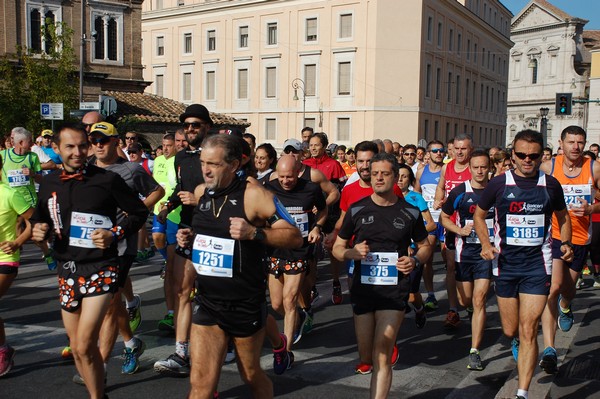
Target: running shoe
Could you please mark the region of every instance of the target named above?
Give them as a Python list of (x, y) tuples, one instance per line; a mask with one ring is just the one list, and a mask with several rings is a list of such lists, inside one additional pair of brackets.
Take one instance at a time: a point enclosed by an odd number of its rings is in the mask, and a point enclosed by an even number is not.
[(172, 332), (175, 330), (174, 325), (174, 315), (172, 314), (167, 314), (163, 319), (158, 322), (158, 329), (162, 331), (167, 331)]
[(146, 251), (144, 250), (138, 250), (136, 256), (134, 260), (135, 262), (140, 263), (144, 262), (147, 258)]
[(473, 312), (474, 312), (473, 307), (467, 307), (466, 310), (468, 319), (471, 320), (472, 320)]
[(72, 359), (73, 357), (72, 350), (70, 346), (71, 345), (68, 345), (64, 347), (61, 353), (61, 357), (64, 359)]
[(163, 280), (165, 279), (166, 273), (166, 260), (161, 267), (160, 275), (160, 279)]
[(424, 307), (421, 311), (416, 311), (415, 309), (415, 319), (416, 327), (419, 329), (425, 328), (424, 327), (427, 321), (427, 317), (426, 312)]
[(0, 350), (0, 377), (5, 375), (10, 372), (14, 364), (15, 350), (8, 345), (4, 345)]
[(516, 395), (515, 399), (525, 399), (525, 397), (521, 395)]
[(300, 310), (298, 313), (299, 319), (294, 336), (293, 344), (297, 344), (301, 339), (303, 334), (304, 328), (307, 318), (307, 314), (304, 310)]
[(539, 363), (540, 368), (548, 374), (553, 374), (557, 372), (557, 354), (555, 349), (551, 347), (548, 347), (543, 351), (542, 358)]
[(475, 351), (477, 352), (473, 352), (469, 353), (469, 362), (467, 366), (468, 369), (471, 370), (480, 371), (484, 369), (482, 363), (479, 351)]
[(452, 329), (457, 328), (460, 324), (461, 323), (459, 314), (455, 311), (451, 310), (449, 311), (448, 311), (444, 326), (446, 327), (444, 328)]
[(392, 352), (391, 360), (391, 364), (393, 368), (398, 362), (399, 358), (399, 351), (397, 345), (398, 344), (394, 344)]
[(333, 303), (337, 305), (342, 303), (343, 299), (343, 298), (340, 281), (338, 280), (334, 281), (333, 280), (332, 289), (332, 294), (331, 299)]
[(122, 374), (134, 374), (138, 370), (139, 366), (139, 357), (144, 353), (146, 346), (144, 342), (138, 338), (134, 337), (135, 342), (135, 346), (132, 348), (125, 347), (122, 357), (124, 359), (121, 370)]
[(364, 375), (371, 374), (373, 369), (373, 366), (369, 364), (363, 363), (361, 363), (355, 366), (355, 373)]
[(226, 354), (224, 363), (227, 364), (231, 363), (232, 362), (236, 359), (235, 349), (233, 344), (231, 340), (228, 343), (227, 353)]
[(515, 338), (512, 339), (511, 344), (511, 349), (513, 357), (516, 362), (518, 361), (518, 357), (519, 345), (520, 344), (519, 339), (515, 337)]
[(295, 357), (292, 351), (289, 351), (288, 354), (290, 361), (289, 359), (289, 364), (287, 368), (288, 370), (291, 369), (293, 364), (295, 360)]
[(290, 367), (290, 363), (291, 359), (287, 350), (287, 339), (285, 335), (280, 333), (280, 337), (282, 341), (282, 347), (279, 349), (273, 349), (273, 368), (276, 375), (281, 375)]
[(138, 294), (134, 294), (134, 298), (136, 299), (137, 305), (133, 307), (127, 309), (129, 320), (129, 325), (133, 334), (135, 332), (141, 323), (142, 318), (141, 315), (141, 298)]
[(185, 359), (181, 357), (176, 353), (172, 353), (167, 359), (155, 362), (154, 367), (154, 371), (159, 373), (166, 374), (181, 376), (187, 376), (190, 372), (190, 368), (189, 359)]
[(46, 263), (49, 270), (54, 270), (57, 268), (57, 264), (55, 259), (54, 259), (52, 251), (51, 251), (46, 255), (45, 254), (44, 259)]
[(574, 322), (574, 318), (572, 310), (570, 304), (567, 312), (563, 312), (561, 308), (560, 303), (563, 296), (559, 295), (558, 302), (558, 326), (561, 331), (565, 332), (569, 331), (572, 327)]
[(596, 275), (596, 273), (593, 277), (594, 281), (593, 288), (600, 288), (600, 274)]
[(310, 333), (313, 329), (314, 315), (312, 310), (308, 311), (304, 310), (302, 311), (306, 314), (306, 318), (304, 324), (303, 331), (303, 335)]
[(320, 297), (316, 285), (315, 285), (311, 287), (310, 297), (311, 305), (313, 305), (317, 302)]
[(438, 302), (434, 295), (429, 295), (426, 299), (424, 303), (424, 308), (429, 312), (433, 311), (438, 309)]

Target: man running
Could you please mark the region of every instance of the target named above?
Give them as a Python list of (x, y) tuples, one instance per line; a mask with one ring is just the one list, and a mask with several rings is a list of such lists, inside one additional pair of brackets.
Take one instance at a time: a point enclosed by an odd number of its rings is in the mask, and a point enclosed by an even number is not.
[[(443, 205), (440, 219), (444, 228), (455, 236), (456, 258), (456, 276), (458, 296), (461, 306), (471, 310), (472, 315), (471, 322), (471, 346), (467, 368), (479, 371), (483, 370), (479, 349), (482, 341), (486, 318), (486, 301), (492, 273), (492, 261), (481, 259), (481, 244), (479, 238), (473, 228), (473, 215), (480, 196), (488, 183), (488, 173), (490, 169), (490, 159), (486, 151), (479, 150), (473, 152), (469, 161), (472, 178), (454, 188), (450, 193), (447, 200)], [(489, 238), (493, 240), (493, 229), (494, 207), (488, 210), (485, 221), (488, 228)], [(456, 222), (450, 219), (457, 212)]]
[(572, 262), (566, 262), (562, 259), (560, 229), (557, 218), (553, 215), (552, 226), (552, 282), (546, 308), (542, 317), (542, 322), (545, 348), (540, 363), (541, 368), (548, 373), (553, 373), (557, 371), (557, 355), (554, 344), (557, 325), (562, 331), (569, 331), (573, 325), (574, 319), (571, 303), (575, 297), (577, 279), (587, 260), (588, 245), (591, 241), (590, 214), (600, 212), (600, 205), (593, 203), (596, 190), (600, 185), (600, 164), (584, 157), (583, 152), (587, 136), (585, 130), (578, 126), (569, 126), (562, 131), (559, 143), (564, 153), (542, 164), (540, 169), (556, 178), (561, 184), (571, 220), (572, 234), (571, 240), (574, 256)]
[[(476, 233), (482, 244), (482, 259), (493, 260), (493, 272), (495, 276), (495, 290), (504, 334), (512, 340), (513, 355), (518, 363), (518, 389), (516, 399), (528, 399), (528, 391), (538, 356), (537, 334), (539, 321), (546, 305), (550, 288), (552, 263), (551, 254), (552, 214), (556, 215), (560, 228), (561, 250), (564, 261), (571, 261), (573, 257), (571, 238), (571, 224), (560, 183), (554, 178), (540, 171), (543, 142), (542, 134), (531, 130), (524, 130), (516, 134), (513, 144), (512, 160), (515, 169), (494, 178), (483, 191), (473, 218)], [(495, 207), (495, 247), (491, 244), (486, 219), (488, 211)]]
[(250, 386), (253, 396), (259, 398), (269, 398), (273, 396), (272, 384), (260, 366), (260, 354), (265, 335), (266, 302), (265, 293), (266, 272), (264, 266), (265, 245), (278, 248), (300, 248), (303, 242), (300, 232), (283, 206), (273, 195), (263, 188), (235, 176), (242, 162), (242, 146), (238, 137), (221, 134), (211, 136), (203, 142), (200, 156), (205, 183), (196, 190), (195, 194), (200, 203), (194, 210), (192, 229), (180, 229), (177, 236), (179, 245), (192, 248), (192, 260), (198, 276), (196, 282), (198, 289), (194, 310), (190, 341), (190, 349), (192, 365), (190, 398), (208, 398), (216, 390), (223, 361), (226, 353), (228, 340), (232, 338), (236, 348), (238, 367), (242, 379)]
[[(421, 213), (418, 209), (399, 199), (394, 190), (398, 177), (398, 165), (395, 155), (382, 153), (372, 157), (370, 166), (373, 194), (358, 201), (351, 205), (344, 219), (343, 224), (333, 248), (333, 255), (341, 261), (353, 259), (356, 263), (351, 290), (351, 298), (358, 346), (361, 357), (357, 370), (372, 371), (371, 386), (371, 398), (384, 398), (388, 395), (392, 380), (391, 357), (397, 334), (403, 319), (410, 287), (409, 274), (416, 267), (420, 267), (420, 260), (429, 257), (431, 251)], [(406, 256), (412, 239), (418, 248), (414, 256)], [(351, 238), (354, 242), (354, 248), (350, 244)]]
[[(91, 398), (104, 398), (104, 370), (103, 361), (97, 343), (102, 322), (118, 285), (118, 254), (117, 243), (138, 231), (145, 221), (149, 211), (137, 196), (125, 183), (121, 177), (112, 172), (87, 164), (88, 142), (85, 130), (77, 125), (66, 124), (55, 135), (54, 147), (59, 153), (63, 162), (63, 172), (47, 175), (40, 186), (39, 202), (32, 219), (34, 240), (39, 242), (53, 236), (54, 249), (59, 266), (58, 270), (60, 299), (63, 320), (70, 342), (78, 372), (83, 378)], [(117, 214), (120, 208), (128, 216), (117, 223)]]

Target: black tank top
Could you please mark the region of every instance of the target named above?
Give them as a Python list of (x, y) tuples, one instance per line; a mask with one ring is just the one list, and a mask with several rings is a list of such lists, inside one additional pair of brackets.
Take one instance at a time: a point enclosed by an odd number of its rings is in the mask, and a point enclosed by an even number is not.
[[(232, 271), (232, 277), (220, 277), (197, 274), (197, 285), (199, 294), (213, 300), (230, 301), (249, 300), (261, 302), (265, 300), (266, 279), (266, 269), (264, 265), (265, 247), (261, 242), (249, 240), (235, 240), (233, 248)], [(247, 182), (235, 179), (229, 187), (216, 193), (206, 192), (200, 199), (199, 204), (194, 210), (192, 226), (197, 239), (199, 234), (206, 236), (206, 246), (220, 239), (231, 239), (229, 231), (231, 217), (240, 217), (249, 222), (244, 210), (244, 198)], [(193, 255), (194, 265), (198, 271), (197, 264)], [(218, 250), (222, 244), (211, 244), (215, 247), (219, 246)]]
[(299, 176), (299, 178), (307, 181), (312, 182), (311, 175), (311, 167), (309, 166), (305, 166), (303, 173)]

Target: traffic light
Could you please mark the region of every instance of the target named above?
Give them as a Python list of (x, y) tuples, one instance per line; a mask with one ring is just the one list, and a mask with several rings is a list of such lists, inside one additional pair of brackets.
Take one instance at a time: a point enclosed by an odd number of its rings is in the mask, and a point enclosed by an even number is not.
[(556, 115), (571, 115), (572, 109), (572, 93), (556, 93), (556, 107), (555, 109)]

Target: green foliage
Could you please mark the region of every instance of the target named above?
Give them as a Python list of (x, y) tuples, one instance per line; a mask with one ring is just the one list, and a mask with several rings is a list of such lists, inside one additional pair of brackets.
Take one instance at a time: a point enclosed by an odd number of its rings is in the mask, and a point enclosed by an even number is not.
[(51, 127), (51, 121), (41, 119), (40, 110), (40, 103), (63, 103), (65, 119), (69, 119), (69, 110), (78, 109), (78, 98), (79, 82), (76, 65), (77, 61), (72, 43), (73, 31), (66, 23), (60, 23), (54, 24), (47, 20), (42, 36), (46, 42), (56, 44), (46, 52), (34, 53), (30, 48), (18, 46), (15, 53), (6, 55), (0, 62), (0, 121), (1, 132), (5, 134), (16, 126), (23, 126), (36, 135), (43, 129)]

